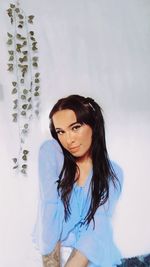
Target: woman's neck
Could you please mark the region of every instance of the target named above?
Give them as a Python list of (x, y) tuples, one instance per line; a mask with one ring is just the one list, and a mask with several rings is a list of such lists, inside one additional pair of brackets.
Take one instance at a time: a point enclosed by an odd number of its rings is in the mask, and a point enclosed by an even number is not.
[(91, 166), (92, 166), (92, 159), (89, 157), (85, 158), (78, 158), (76, 161), (76, 165), (77, 163), (78, 167)]

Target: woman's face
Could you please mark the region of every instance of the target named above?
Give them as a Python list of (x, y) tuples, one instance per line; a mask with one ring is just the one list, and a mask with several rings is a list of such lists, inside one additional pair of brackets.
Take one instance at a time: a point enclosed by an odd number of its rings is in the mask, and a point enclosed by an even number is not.
[(63, 147), (67, 150), (75, 157), (82, 158), (82, 159), (90, 157), (89, 156), (89, 151), (91, 146), (92, 140), (92, 129), (89, 125), (85, 124), (78, 123), (77, 120), (75, 112), (69, 109), (64, 109), (66, 110), (62, 110), (55, 113), (52, 118), (55, 129), (59, 140)]

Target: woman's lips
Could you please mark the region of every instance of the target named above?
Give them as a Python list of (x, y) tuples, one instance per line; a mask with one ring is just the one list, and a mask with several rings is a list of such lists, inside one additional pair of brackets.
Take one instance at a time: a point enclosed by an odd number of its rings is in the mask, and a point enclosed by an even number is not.
[(69, 150), (74, 152), (75, 151), (79, 149), (79, 146), (75, 146), (77, 147), (73, 147), (69, 148)]

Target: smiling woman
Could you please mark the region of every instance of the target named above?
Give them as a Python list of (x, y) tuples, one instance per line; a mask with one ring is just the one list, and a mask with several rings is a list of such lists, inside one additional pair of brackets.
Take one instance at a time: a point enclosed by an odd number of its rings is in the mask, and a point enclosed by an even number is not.
[(78, 158), (78, 162), (80, 158), (85, 159), (91, 156), (90, 155), (89, 153), (92, 141), (92, 128), (88, 125), (83, 123), (79, 123), (77, 120), (75, 112), (69, 109), (64, 109), (66, 110), (62, 110), (55, 113), (52, 118), (55, 129), (58, 136), (58, 138), (63, 147), (67, 150), (73, 155)]
[(60, 252), (61, 247), (70, 247), (72, 251), (64, 267), (107, 267), (115, 266), (120, 263), (121, 256), (113, 241), (113, 237), (110, 223), (110, 219), (113, 213), (114, 207), (120, 193), (120, 187), (122, 179), (122, 173), (120, 168), (109, 160), (106, 146), (105, 137), (104, 121), (101, 108), (92, 98), (75, 95), (71, 95), (61, 99), (55, 104), (50, 113), (50, 129), (53, 139), (45, 142), (42, 145), (39, 152), (39, 166), (40, 188), (39, 211), (34, 233), (34, 241), (38, 247), (42, 256), (44, 267), (61, 267)]
[[(76, 115), (74, 111), (70, 109), (64, 109), (66, 110), (61, 110), (55, 113), (52, 118), (53, 122), (59, 141), (64, 148), (68, 151), (76, 158), (76, 162), (80, 170), (80, 174), (78, 179), (78, 183), (80, 186), (84, 183), (86, 178), (86, 174), (92, 166), (91, 153), (90, 153), (92, 141), (92, 128), (88, 125), (84, 123), (79, 123), (77, 120)], [(62, 127), (57, 127), (60, 126)]]

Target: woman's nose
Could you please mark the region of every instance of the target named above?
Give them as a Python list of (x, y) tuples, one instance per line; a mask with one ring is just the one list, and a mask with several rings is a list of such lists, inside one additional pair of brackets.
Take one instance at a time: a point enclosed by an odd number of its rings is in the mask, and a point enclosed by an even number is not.
[(66, 140), (67, 144), (68, 145), (72, 144), (74, 141), (73, 133), (72, 135), (69, 131), (66, 136)]

